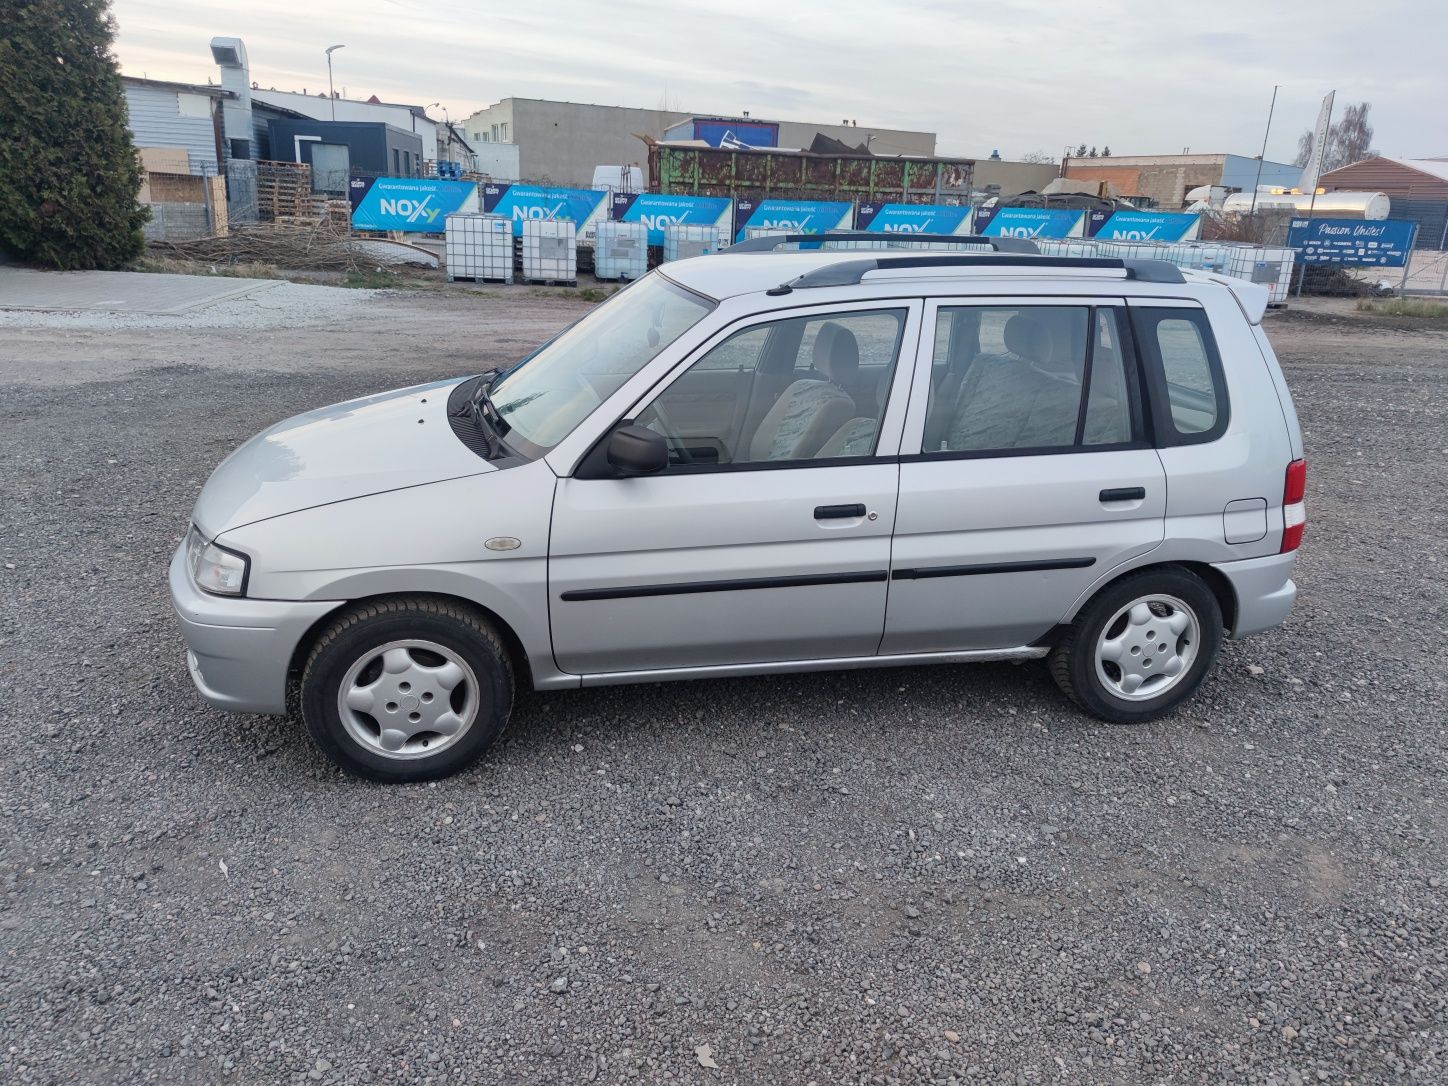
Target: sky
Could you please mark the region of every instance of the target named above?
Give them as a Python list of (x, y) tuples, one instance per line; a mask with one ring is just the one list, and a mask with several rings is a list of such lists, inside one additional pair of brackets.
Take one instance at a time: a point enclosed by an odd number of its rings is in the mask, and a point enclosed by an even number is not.
[(1114, 154), (1259, 153), (1274, 84), (1280, 85), (1266, 157), (1291, 162), (1300, 133), (1313, 125), (1324, 93), (1336, 88), (1338, 103), (1370, 101), (1375, 150), (1399, 157), (1448, 156), (1448, 71), (1441, 44), (1448, 39), (1448, 5), (1438, 0), (1317, 0), (1292, 4), (1191, 4), (1175, 0), (1098, 0), (1090, 5), (1053, 0), (873, 0), (732, 0), (728, 3), (656, 0), (549, 0), (545, 3), (469, 3), (462, 0), (231, 0), (114, 0), (121, 68), (125, 74), (197, 83), (218, 77), (207, 47), (213, 35), (239, 36), (247, 45), (253, 81), (282, 90), (326, 90), (325, 47), (345, 43), (334, 55), (336, 85), (350, 96), (425, 105), (439, 100), (454, 121), (505, 97), (528, 97), (782, 119), (935, 131), (942, 155), (1018, 157), (1038, 150), (1058, 159), (1067, 145), (1109, 146)]

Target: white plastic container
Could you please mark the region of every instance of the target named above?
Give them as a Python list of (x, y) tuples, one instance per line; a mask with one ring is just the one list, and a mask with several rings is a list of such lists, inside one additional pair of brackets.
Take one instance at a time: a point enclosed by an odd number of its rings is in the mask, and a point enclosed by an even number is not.
[(693, 224), (669, 224), (664, 227), (663, 258), (665, 262), (718, 252), (728, 245), (727, 227)]
[(577, 285), (577, 242), (576, 223), (566, 220), (530, 220), (522, 221), (521, 251), (522, 277), (527, 282)]
[(643, 222), (605, 221), (597, 223), (594, 263), (594, 274), (600, 280), (635, 280), (647, 273), (648, 229)]
[(507, 217), (470, 213), (448, 215), (445, 221), (445, 256), (446, 274), (449, 281), (463, 280), (511, 283), (513, 279), (513, 239), (511, 222)]

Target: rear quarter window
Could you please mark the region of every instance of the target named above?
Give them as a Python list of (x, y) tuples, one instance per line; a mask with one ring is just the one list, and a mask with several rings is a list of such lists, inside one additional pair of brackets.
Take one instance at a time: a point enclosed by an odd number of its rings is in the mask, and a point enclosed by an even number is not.
[(1225, 432), (1229, 415), (1229, 402), (1220, 357), (1205, 310), (1177, 307), (1132, 307), (1132, 323), (1146, 372), (1157, 445), (1195, 444), (1214, 440)]

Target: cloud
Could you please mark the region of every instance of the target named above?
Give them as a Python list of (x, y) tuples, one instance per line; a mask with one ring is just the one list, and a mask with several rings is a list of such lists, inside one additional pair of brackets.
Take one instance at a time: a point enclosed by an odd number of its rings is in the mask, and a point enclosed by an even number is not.
[(1199, 5), (1123, 0), (1065, 6), (1053, 0), (1000, 0), (988, 6), (953, 0), (904, 0), (891, 4), (853, 5), (831, 0), (748, 0), (671, 3), (666, 0), (560, 0), (503, 9), (454, 0), (312, 0), (254, 0), (244, 5), (206, 0), (116, 0), (120, 57), (126, 73), (199, 82), (215, 74), (207, 47), (213, 34), (239, 35), (248, 45), (254, 80), (265, 86), (316, 92), (326, 86), (325, 45), (346, 42), (335, 58), (337, 85), (351, 96), (424, 103), (441, 99), (454, 119), (508, 96), (549, 98), (727, 114), (748, 110), (757, 118), (834, 122), (845, 116), (872, 125), (936, 131), (942, 153), (983, 156), (998, 147), (1007, 157), (1038, 149), (1056, 155), (1068, 144), (1110, 145), (1115, 153), (1257, 152), (1274, 83), (1281, 85), (1268, 157), (1290, 157), (1326, 90), (1337, 88), (1339, 102), (1370, 100), (1379, 148), (1393, 154), (1448, 154), (1448, 82), (1439, 44), (1448, 36), (1448, 7), (1433, 0), (1394, 0), (1369, 7), (1356, 0), (1319, 0), (1312, 7), (1269, 5), (1234, 12), (1231, 23)]

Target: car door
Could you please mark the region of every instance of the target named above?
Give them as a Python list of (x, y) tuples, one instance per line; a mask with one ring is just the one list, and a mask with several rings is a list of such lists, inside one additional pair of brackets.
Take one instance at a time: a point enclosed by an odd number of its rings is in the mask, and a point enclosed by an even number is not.
[(1145, 439), (1140, 377), (1122, 301), (1066, 298), (1004, 298), (932, 302), (926, 306), (910, 413), (902, 438), (901, 479), (885, 632), (880, 649), (883, 654), (1009, 648), (1028, 644), (1053, 628), (1081, 592), (1102, 572), (1159, 544), (1164, 535), (1165, 477), (1158, 454)]
[[(735, 324), (701, 347), (624, 415), (664, 435), (671, 448), (669, 466), (655, 475), (586, 479), (575, 470), (556, 487), (550, 542), (549, 599), (555, 661), (565, 672), (599, 675), (873, 655), (884, 624), (891, 535), (898, 484), (898, 450), (910, 365), (918, 336), (921, 302), (894, 301), (771, 312), (767, 318)], [(732, 396), (721, 393), (720, 371), (734, 372)], [(873, 382), (868, 399), (860, 389), (866, 378)]]

